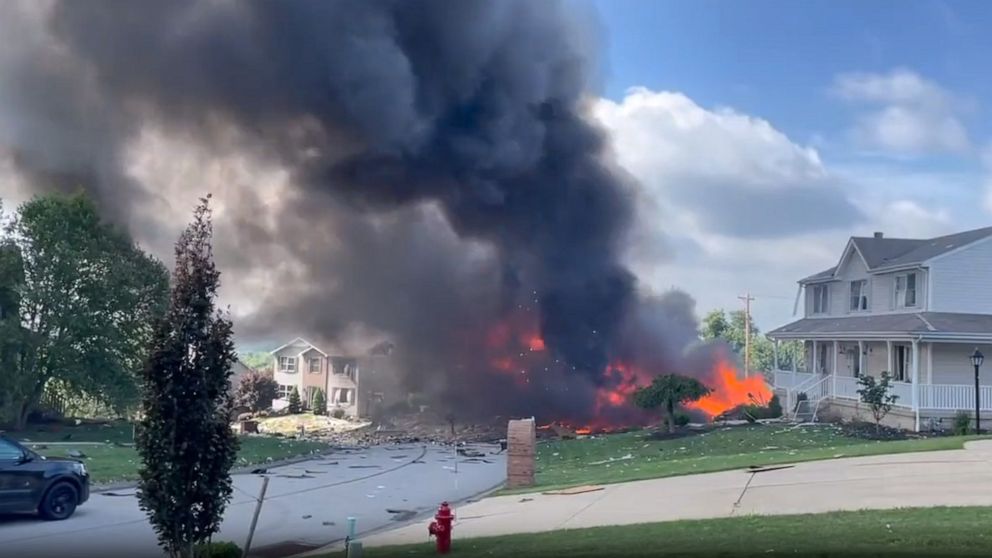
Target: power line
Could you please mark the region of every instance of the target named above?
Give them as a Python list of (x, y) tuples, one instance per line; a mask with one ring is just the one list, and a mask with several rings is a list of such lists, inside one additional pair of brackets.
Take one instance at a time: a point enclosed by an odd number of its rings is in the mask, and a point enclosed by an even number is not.
[(745, 302), (745, 353), (744, 357), (745, 363), (745, 377), (749, 377), (750, 367), (750, 324), (751, 320), (750, 311), (750, 303), (756, 299), (748, 292), (744, 295), (737, 298)]

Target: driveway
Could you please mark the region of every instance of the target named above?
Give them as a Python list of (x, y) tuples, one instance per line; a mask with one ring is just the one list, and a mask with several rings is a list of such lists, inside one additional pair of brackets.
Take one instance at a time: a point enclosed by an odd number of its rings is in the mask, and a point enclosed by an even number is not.
[[(367, 533), (435, 509), (442, 500), (461, 501), (497, 486), (505, 480), (505, 455), (498, 454), (499, 446), (477, 445), (470, 448), (486, 453), (483, 459), (469, 459), (456, 454), (455, 448), (413, 445), (377, 447), (364, 450), (341, 450), (324, 457), (267, 471), (270, 481), (253, 543), (253, 556), (287, 556), (332, 543), (346, 537), (348, 516), (356, 516), (358, 532)], [(4, 518), (0, 523), (0, 555), (22, 558), (61, 556), (74, 558), (161, 557), (154, 534), (131, 489), (94, 495), (70, 520), (51, 523), (32, 518)], [(235, 492), (217, 540), (231, 540), (243, 547), (262, 482), (261, 475), (234, 475)]]
[[(754, 473), (740, 470), (607, 485), (602, 490), (570, 495), (522, 494), (489, 498), (455, 509), (457, 521), (453, 531), (456, 546), (459, 538), (650, 522), (727, 517), (751, 514), (789, 514), (904, 507), (992, 505), (992, 440), (969, 442), (963, 450), (885, 455), (811, 462)], [(398, 529), (376, 534), (364, 540), (367, 546), (424, 541), (425, 522), (421, 521)]]

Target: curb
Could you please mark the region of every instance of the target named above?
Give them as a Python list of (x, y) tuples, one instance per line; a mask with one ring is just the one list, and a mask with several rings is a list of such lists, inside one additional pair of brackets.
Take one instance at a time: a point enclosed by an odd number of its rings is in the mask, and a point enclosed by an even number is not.
[[(393, 530), (404, 528), (414, 524), (419, 523), (433, 516), (434, 510), (426, 510), (413, 517), (404, 521), (382, 526), (377, 528), (357, 533), (356, 540), (361, 541), (362, 538)], [(284, 558), (308, 558), (341, 550), (333, 547), (343, 542), (345, 538), (341, 538), (329, 542), (316, 549), (294, 555), (290, 555)], [(503, 488), (506, 481), (502, 481), (492, 487), (475, 494), (451, 503), (453, 507), (476, 502)]]

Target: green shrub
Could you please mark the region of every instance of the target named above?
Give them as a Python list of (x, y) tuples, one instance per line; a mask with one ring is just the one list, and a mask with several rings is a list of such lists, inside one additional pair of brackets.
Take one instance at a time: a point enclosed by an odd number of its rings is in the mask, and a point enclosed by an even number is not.
[(214, 542), (206, 544), (197, 545), (195, 552), (196, 558), (241, 558), (242, 552), (239, 546), (232, 542), (225, 541), (221, 542)]
[(778, 395), (773, 395), (770, 400), (767, 408), (769, 414), (769, 418), (780, 418), (783, 414), (783, 409), (780, 401)]
[(969, 412), (961, 410), (955, 414), (953, 422), (953, 432), (957, 435), (966, 435), (971, 428), (971, 424), (972, 420)]
[(313, 398), (313, 413), (316, 415), (327, 415), (327, 405), (326, 398), (322, 389), (317, 388)]
[[(680, 427), (685, 426), (691, 422), (691, 417), (687, 414), (679, 411), (675, 411), (674, 420), (675, 426)], [(668, 419), (667, 417), (663, 419), (662, 424), (667, 425), (668, 423)]]
[(345, 414), (345, 412), (343, 409), (337, 408), (332, 413), (333, 418), (340, 419), (344, 418)]
[(773, 395), (767, 406), (757, 405), (748, 405), (743, 408), (745, 419), (751, 422), (762, 419), (778, 418), (782, 416), (783, 410), (777, 395)]
[(291, 390), (289, 399), (288, 408), (290, 414), (299, 414), (302, 409), (302, 404), (299, 393), (296, 386), (293, 386), (292, 390)]

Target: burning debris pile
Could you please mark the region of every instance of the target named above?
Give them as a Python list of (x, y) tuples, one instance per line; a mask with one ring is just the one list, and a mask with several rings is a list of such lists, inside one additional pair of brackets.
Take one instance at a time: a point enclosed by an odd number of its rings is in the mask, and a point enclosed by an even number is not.
[[(216, 254), (227, 285), (243, 277), (266, 278), (248, 284), (254, 314), (235, 320), (242, 340), (308, 331), (318, 339), (337, 340), (355, 333), (394, 340), (405, 390), (426, 392), (464, 417), (530, 416), (598, 429), (655, 421), (628, 403), (630, 393), (659, 373), (691, 374), (716, 391), (697, 407), (711, 416), (745, 401), (743, 395), (762, 386), (732, 379), (730, 359), (722, 346), (699, 345), (692, 299), (677, 291), (655, 296), (640, 286), (624, 259), (637, 185), (617, 169), (609, 156), (608, 139), (587, 115), (597, 66), (590, 28), (581, 24), (568, 2), (523, 0), (398, 2), (382, 0), (197, 2), (193, 0), (153, 3), (54, 0), (46, 3), (0, 4), (0, 29), (13, 47), (0, 62), (0, 93), (18, 126), (0, 128), (0, 159), (10, 161), (19, 182), (37, 191), (86, 187), (106, 214), (154, 249), (167, 237), (174, 202), (183, 214), (206, 189), (216, 189)], [(173, 144), (187, 146), (210, 163), (232, 159), (286, 180), (278, 190), (263, 190), (262, 180), (230, 185), (223, 173), (159, 179), (179, 166)], [(157, 169), (142, 176), (135, 167)]]

